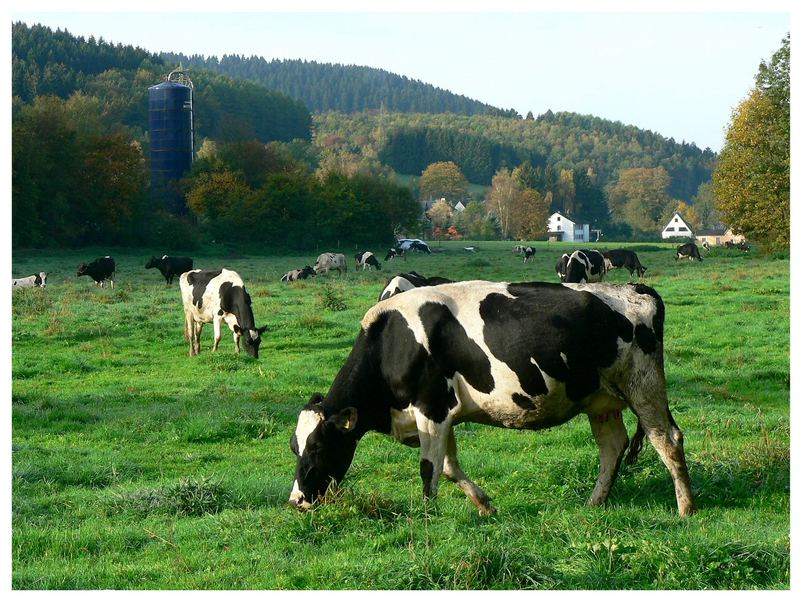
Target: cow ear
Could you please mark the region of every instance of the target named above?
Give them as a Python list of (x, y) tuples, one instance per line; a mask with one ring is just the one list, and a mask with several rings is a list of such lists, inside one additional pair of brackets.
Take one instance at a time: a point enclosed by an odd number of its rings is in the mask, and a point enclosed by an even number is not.
[(333, 416), (331, 420), (338, 429), (342, 432), (351, 432), (355, 427), (357, 420), (357, 410), (352, 407), (348, 407)]
[(261, 335), (267, 330), (267, 326), (266, 325), (257, 329), (258, 334)]
[(318, 392), (315, 392), (312, 396), (309, 402), (310, 405), (319, 404), (324, 400), (324, 398), (322, 394)]

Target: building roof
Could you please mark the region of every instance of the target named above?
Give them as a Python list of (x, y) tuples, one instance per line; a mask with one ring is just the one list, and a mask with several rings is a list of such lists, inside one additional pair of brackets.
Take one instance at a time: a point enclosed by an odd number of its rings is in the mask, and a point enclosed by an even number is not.
[(559, 211), (556, 211), (551, 214), (550, 218), (556, 215), (560, 215), (561, 217), (570, 221), (576, 224), (584, 225), (585, 224), (589, 224), (589, 221), (581, 219), (581, 218), (575, 215), (570, 216), (566, 215)]

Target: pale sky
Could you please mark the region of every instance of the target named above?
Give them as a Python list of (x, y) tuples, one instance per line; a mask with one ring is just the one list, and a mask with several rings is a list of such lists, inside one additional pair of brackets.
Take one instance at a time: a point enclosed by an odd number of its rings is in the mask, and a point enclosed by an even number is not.
[[(549, 109), (589, 114), (649, 129), (668, 137), (720, 151), (733, 108), (750, 92), (760, 60), (769, 60), (790, 28), (790, 13), (784, 8), (783, 12), (719, 12), (726, 4), (714, 3), (718, 12), (696, 12), (703, 2), (668, 4), (685, 12), (638, 12), (632, 3), (617, 3), (618, 11), (597, 13), (579, 11), (569, 0), (550, 7), (550, 12), (523, 12), (526, 5), (501, 1), (469, 4), (404, 2), (411, 12), (367, 12), (378, 3), (346, 3), (347, 12), (318, 12), (338, 3), (245, 3), (244, 8), (268, 6), (284, 12), (231, 12), (242, 3), (136, 3), (148, 12), (103, 12), (94, 5), (79, 12), (59, 12), (59, 3), (53, 3), (49, 10), (36, 9), (39, 2), (13, 1), (11, 20), (65, 29), (75, 35), (101, 37), (110, 42), (135, 45), (153, 52), (167, 51), (210, 56), (233, 54), (371, 66), (400, 74), (500, 107), (538, 115)], [(182, 12), (151, 12), (163, 6), (186, 6)], [(750, 4), (781, 9), (787, 3)], [(739, 11), (749, 10), (746, 3), (733, 6)], [(448, 11), (429, 12), (441, 5)], [(309, 12), (285, 12), (306, 8)]]

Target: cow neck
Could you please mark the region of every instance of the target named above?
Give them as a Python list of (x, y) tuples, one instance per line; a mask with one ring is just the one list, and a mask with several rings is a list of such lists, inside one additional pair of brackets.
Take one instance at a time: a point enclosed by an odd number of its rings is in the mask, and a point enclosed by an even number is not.
[(248, 294), (243, 286), (232, 286), (227, 294), (228, 298), (228, 306), (222, 305), (223, 309), (235, 315), (239, 327), (244, 330), (252, 330), (256, 329), (254, 316)]
[(358, 439), (370, 431), (389, 432), (391, 427), (389, 404), (386, 398), (385, 384), (368, 348), (366, 336), (362, 330), (347, 360), (336, 376), (322, 404), (325, 416), (329, 417), (348, 407), (354, 407), (359, 412), (355, 432)]

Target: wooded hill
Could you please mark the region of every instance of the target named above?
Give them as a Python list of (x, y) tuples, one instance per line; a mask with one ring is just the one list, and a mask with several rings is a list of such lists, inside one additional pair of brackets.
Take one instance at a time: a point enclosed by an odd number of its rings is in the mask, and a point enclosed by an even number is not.
[[(99, 99), (104, 119), (109, 128), (123, 126), (145, 144), (148, 125), (147, 88), (162, 82), (174, 65), (165, 63), (160, 56), (132, 46), (116, 45), (92, 37), (88, 39), (38, 25), (31, 26), (19, 22), (12, 24), (12, 94), (23, 104), (31, 103), (36, 96), (55, 96), (65, 100), (77, 92)], [(248, 81), (236, 80), (220, 74), (197, 70), (191, 73), (195, 89), (195, 130), (198, 136), (221, 140), (253, 138), (263, 142), (310, 138), (311, 115), (302, 102)]]
[(500, 116), (517, 116), (517, 111), (500, 109), (417, 80), (379, 69), (364, 66), (332, 64), (301, 60), (268, 60), (255, 56), (225, 55), (221, 58), (165, 52), (160, 54), (167, 63), (182, 64), (186, 67), (221, 73), (234, 78), (248, 80), (300, 100), (314, 113), (330, 111), (355, 112), (371, 109), (405, 113), (442, 113), (449, 112), (466, 115), (481, 114), (492, 114)]

